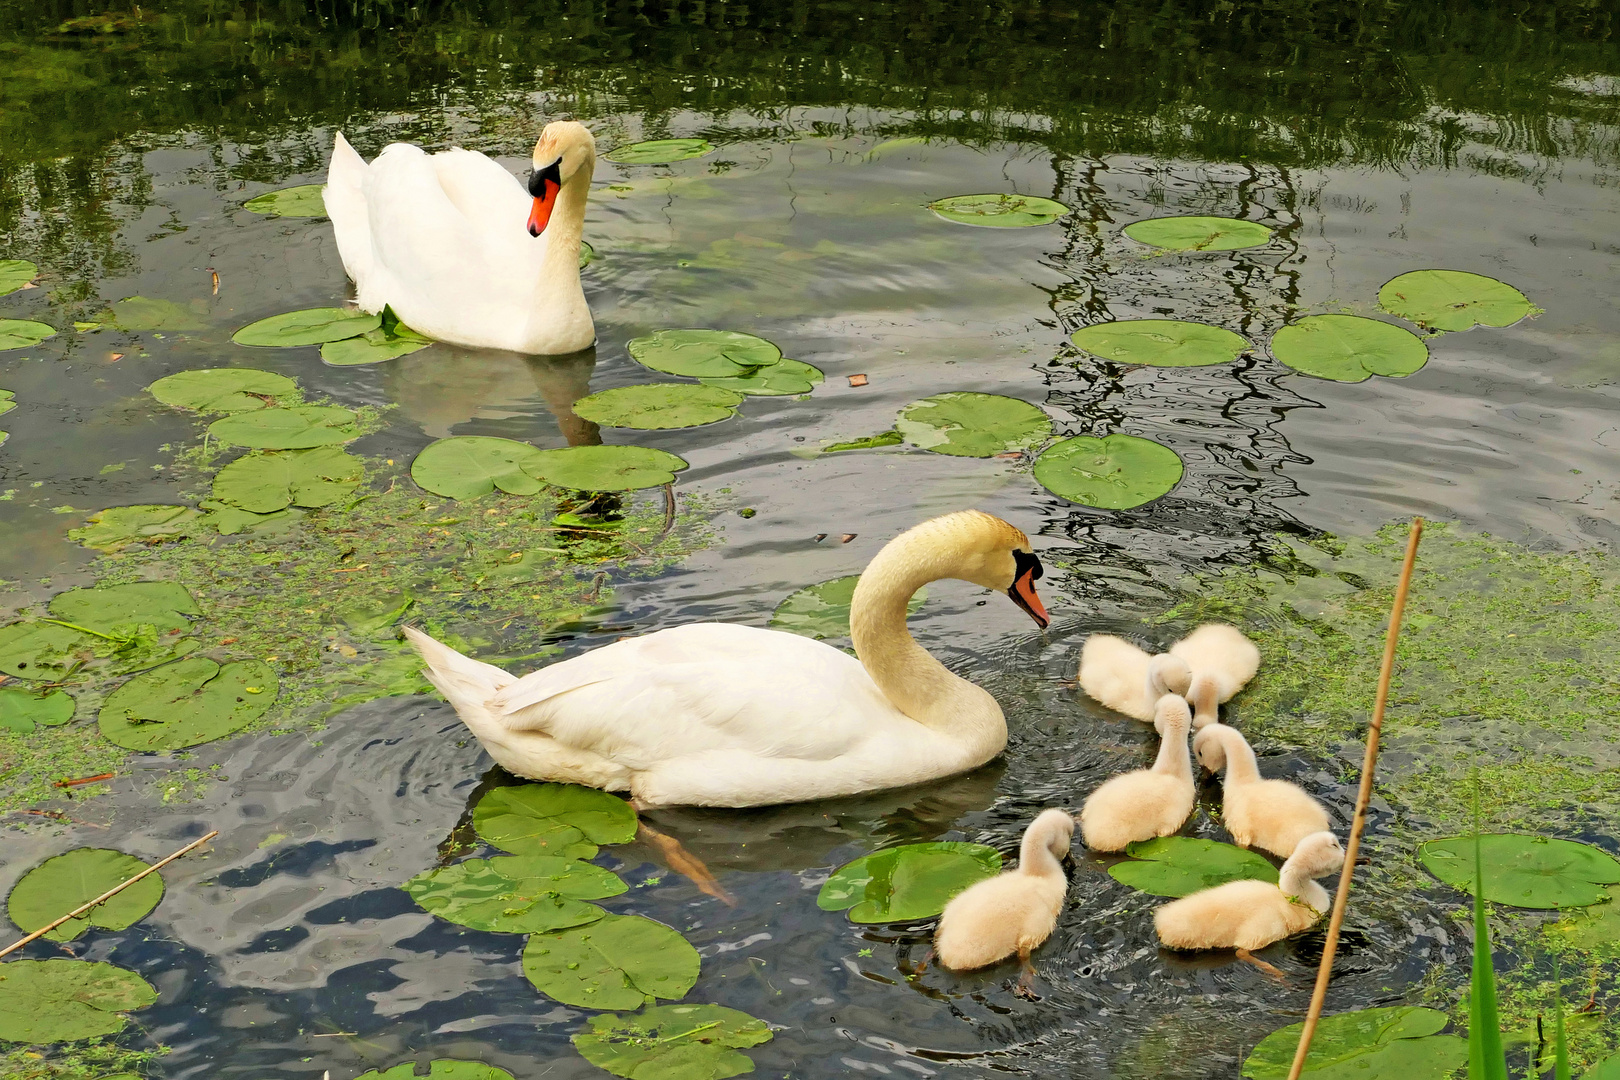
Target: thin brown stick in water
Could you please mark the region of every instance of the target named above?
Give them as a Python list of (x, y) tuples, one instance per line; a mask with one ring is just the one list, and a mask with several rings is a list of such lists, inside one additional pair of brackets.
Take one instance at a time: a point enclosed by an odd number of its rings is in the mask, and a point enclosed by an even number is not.
[(1298, 1080), (1304, 1067), (1310, 1045), (1320, 1018), (1347, 904), (1371, 794), (1382, 726), (1400, 630), (1417, 551), (1423, 528), (1423, 518), (1417, 517), (1412, 522), (1401, 572), (1394, 597), (1377, 686), (1374, 709), (1369, 725), (1362, 773), (1354, 815), (1345, 850), (1345, 856), (1319, 969), (1309, 1009), (1287, 1080)]
[(662, 527), (659, 533), (660, 537), (667, 535), (673, 526), (676, 516), (676, 499), (673, 489), (673, 482), (663, 484), (664, 504), (664, 518)]

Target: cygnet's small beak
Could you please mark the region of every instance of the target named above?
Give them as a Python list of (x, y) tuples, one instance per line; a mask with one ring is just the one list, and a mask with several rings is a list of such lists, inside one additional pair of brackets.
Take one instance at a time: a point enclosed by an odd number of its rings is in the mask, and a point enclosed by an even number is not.
[(531, 175), (528, 187), (534, 199), (527, 225), (528, 232), (533, 237), (539, 237), (548, 224), (561, 186), (560, 173), (561, 158), (543, 169), (536, 169)]
[(1038, 557), (1030, 553), (1015, 550), (1016, 576), (1013, 584), (1008, 591), (1009, 597), (1021, 608), (1043, 629), (1050, 625), (1050, 619), (1034, 587), (1034, 581), (1043, 576), (1043, 568)]

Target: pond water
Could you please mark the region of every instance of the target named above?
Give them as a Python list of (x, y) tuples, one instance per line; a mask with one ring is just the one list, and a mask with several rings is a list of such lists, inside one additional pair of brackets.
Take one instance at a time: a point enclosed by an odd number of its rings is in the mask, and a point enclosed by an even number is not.
[[(196, 424), (142, 393), (156, 377), (189, 368), (245, 364), (286, 374), (339, 404), (393, 407), (355, 452), (403, 461), (444, 435), (496, 435), (551, 447), (598, 439), (664, 448), (690, 461), (677, 486), (708, 498), (718, 539), (661, 577), (619, 585), (608, 621), (622, 634), (712, 618), (760, 625), (790, 591), (859, 570), (890, 536), (932, 514), (978, 506), (1023, 527), (1046, 562), (1050, 630), (962, 583), (940, 583), (911, 622), (921, 642), (1002, 701), (1012, 733), (1006, 757), (973, 774), (913, 791), (772, 810), (649, 814), (716, 871), (738, 904), (723, 906), (636, 843), (602, 852), (633, 888), (603, 906), (672, 924), (704, 955), (694, 999), (741, 1008), (779, 1028), (752, 1056), (761, 1075), (1229, 1077), (1261, 1035), (1302, 1015), (1321, 937), (1309, 934), (1266, 954), (1289, 974), (1286, 986), (1224, 955), (1194, 962), (1160, 953), (1150, 929), (1154, 901), (1108, 878), (1104, 859), (1080, 858), (1056, 937), (1039, 953), (1040, 1003), (1013, 997), (1007, 970), (904, 979), (928, 932), (854, 927), (814, 903), (830, 869), (877, 846), (910, 840), (973, 839), (1012, 853), (1028, 819), (1149, 758), (1152, 739), (1067, 686), (1088, 632), (1159, 633), (1141, 622), (1175, 601), (1187, 572), (1250, 562), (1274, 533), (1361, 532), (1416, 512), (1552, 550), (1611, 544), (1619, 535), (1613, 457), (1620, 448), (1620, 25), (1594, 7), (1549, 3), (1533, 18), (1503, 4), (1273, 5), (1246, 15), (1208, 4), (799, 3), (778, 13), (736, 3), (282, 4), (155, 3), (109, 23), (94, 5), (0, 2), (0, 256), (39, 262), (43, 287), (5, 297), (0, 315), (68, 324), (132, 294), (184, 304), (207, 329), (184, 334), (70, 333), (0, 356), (0, 385), (17, 395), (0, 458), (0, 570), (15, 606), (85, 580), (91, 554), (65, 538), (90, 510), (180, 498), (169, 447), (195, 439)], [(477, 795), (503, 780), (442, 701), (389, 697), (340, 713), (318, 734), (248, 736), (197, 748), (185, 767), (219, 767), (196, 801), (162, 803), (150, 793), (169, 758), (138, 759), (109, 796), (70, 812), (97, 824), (7, 829), (0, 891), (46, 855), (89, 843), (157, 856), (214, 827), (213, 853), (166, 869), (168, 898), (143, 924), (81, 940), (77, 954), (138, 970), (163, 992), (125, 1041), (170, 1045), (154, 1076), (347, 1077), (415, 1057), (481, 1058), (523, 1077), (601, 1076), (567, 1042), (587, 1015), (537, 996), (518, 969), (522, 938), (463, 930), (420, 910), (397, 886), (435, 863)], [(592, 355), (552, 362), (438, 346), (376, 367), (325, 368), (314, 349), (250, 350), (228, 343), (235, 327), (281, 311), (339, 303), (349, 287), (326, 220), (260, 217), (241, 208), (253, 194), (319, 180), (336, 130), (368, 157), (392, 140), (481, 149), (522, 175), (538, 127), (560, 116), (585, 120), (603, 148), (642, 138), (705, 136), (719, 152), (669, 166), (598, 165), (585, 231), (597, 254), (583, 275), (600, 340)], [(1062, 435), (1124, 431), (1172, 446), (1187, 468), (1173, 494), (1132, 512), (1092, 511), (1049, 495), (1018, 462), (945, 457), (900, 446), (814, 457), (818, 444), (886, 431), (902, 404), (952, 389), (1006, 394), (1045, 406)], [(1546, 312), (1517, 326), (1441, 336), (1418, 374), (1345, 385), (1290, 372), (1261, 346), (1302, 313), (1374, 313), (1379, 285), (1397, 274), (1436, 266), (1507, 280)], [(649, 380), (625, 342), (676, 325), (758, 333), (828, 375), (811, 397), (750, 398), (737, 418), (699, 429), (598, 432), (569, 407), (587, 392)], [(1448, 898), (1370, 887), (1360, 898), (1329, 1010), (1396, 1002), (1457, 958)], [(1080, 354), (1067, 334), (1100, 320), (1183, 318), (1235, 329), (1257, 346), (1237, 363), (1192, 369), (1126, 368)], [(1263, 221), (1273, 242), (1240, 252), (1152, 255), (1119, 232), (1129, 221), (1184, 212)], [(1054, 197), (1074, 212), (1047, 227), (985, 230), (940, 220), (928, 201), (987, 190)], [(1354, 794), (1353, 747), (1263, 747), (1268, 771), (1297, 779), (1347, 821)], [(1374, 834), (1388, 833), (1395, 811), (1375, 803)]]

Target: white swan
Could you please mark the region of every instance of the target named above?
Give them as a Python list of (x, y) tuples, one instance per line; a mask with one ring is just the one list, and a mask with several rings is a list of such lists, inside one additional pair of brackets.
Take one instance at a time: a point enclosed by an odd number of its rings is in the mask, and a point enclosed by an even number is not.
[(1193, 742), (1194, 752), (1201, 764), (1212, 773), (1224, 770), (1222, 820), (1227, 831), (1239, 845), (1260, 848), (1287, 859), (1305, 837), (1330, 829), (1328, 814), (1321, 804), (1297, 785), (1281, 779), (1262, 779), (1254, 752), (1240, 731), (1224, 724), (1212, 723), (1199, 730)]
[(1185, 696), (1195, 709), (1194, 728), (1200, 728), (1218, 720), (1218, 706), (1231, 698), (1253, 678), (1261, 661), (1257, 647), (1235, 627), (1212, 622), (1200, 626), (1171, 646), (1166, 654), (1151, 655), (1130, 642), (1111, 634), (1090, 635), (1082, 649), (1078, 680), (1081, 689), (1104, 706), (1146, 722), (1153, 721), (1155, 704), (1165, 692)]
[(1190, 950), (1234, 948), (1242, 955), (1312, 927), (1330, 910), (1332, 901), (1324, 888), (1314, 880), (1341, 869), (1345, 852), (1332, 832), (1320, 832), (1304, 838), (1280, 870), (1278, 883), (1250, 880), (1234, 881), (1189, 895), (1160, 907), (1153, 918), (1160, 941), (1170, 948)]
[(1176, 694), (1165, 694), (1157, 704), (1154, 722), (1162, 740), (1154, 766), (1118, 775), (1103, 783), (1084, 803), (1079, 819), (1085, 845), (1096, 852), (1123, 851), (1130, 843), (1176, 833), (1193, 811), (1196, 795), (1188, 744), (1191, 715), (1186, 701)]
[(631, 792), (637, 806), (753, 806), (820, 799), (913, 784), (973, 769), (1001, 753), (1008, 735), (1002, 711), (989, 692), (953, 674), (914, 641), (906, 629), (907, 602), (924, 583), (952, 577), (1007, 593), (1043, 627), (1049, 622), (1033, 585), (1043, 570), (1024, 533), (996, 517), (966, 510), (927, 521), (889, 541), (863, 572), (853, 597), (850, 625), (859, 660), (831, 646), (789, 633), (723, 623), (694, 624), (629, 638), (520, 677), (466, 657), (412, 628), (405, 631), (426, 662), (429, 676), (494, 759), (515, 775)]
[(578, 262), (585, 209), (596, 156), (593, 135), (579, 122), (548, 123), (534, 149), (528, 188), (498, 163), (480, 153), (457, 148), (431, 155), (411, 144), (390, 144), (368, 166), (338, 133), (323, 195), (345, 269), (357, 285), (359, 307), (375, 313), (388, 304), (406, 325), (428, 337), (453, 344), (537, 354), (566, 354), (589, 347), (595, 340), (594, 325), (580, 284)]

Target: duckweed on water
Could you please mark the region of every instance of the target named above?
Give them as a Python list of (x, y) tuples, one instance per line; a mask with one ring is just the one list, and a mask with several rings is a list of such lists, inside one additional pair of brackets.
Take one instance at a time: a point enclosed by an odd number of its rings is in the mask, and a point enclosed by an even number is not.
[(140, 1050), (129, 1049), (110, 1044), (100, 1039), (93, 1039), (67, 1047), (55, 1048), (48, 1058), (27, 1047), (18, 1047), (0, 1053), (0, 1075), (10, 1080), (97, 1080), (123, 1075), (144, 1076), (150, 1063), (169, 1052), (168, 1047)]

